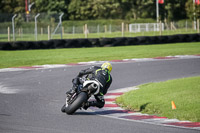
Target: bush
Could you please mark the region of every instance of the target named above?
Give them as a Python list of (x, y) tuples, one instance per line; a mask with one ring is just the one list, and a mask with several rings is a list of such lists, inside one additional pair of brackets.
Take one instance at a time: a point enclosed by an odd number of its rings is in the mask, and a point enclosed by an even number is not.
[(192, 20), (188, 20), (190, 19), (186, 20), (183, 20), (177, 21), (178, 28), (185, 28), (186, 26), (186, 22), (187, 20), (187, 25), (188, 27), (192, 27)]
[(89, 26), (94, 26), (101, 25), (99, 26), (107, 25), (111, 25), (109, 24), (114, 25), (121, 25), (122, 22), (127, 23), (128, 23), (130, 22), (126, 20), (114, 19), (109, 19), (111, 20), (107, 19), (109, 20), (89, 20), (75, 21), (76, 20), (72, 21), (63, 21), (62, 25), (65, 27), (78, 26), (82, 26), (86, 24)]
[(145, 19), (135, 19), (137, 20), (134, 19), (130, 20), (129, 24), (130, 23), (156, 23), (156, 20), (154, 19), (149, 18)]

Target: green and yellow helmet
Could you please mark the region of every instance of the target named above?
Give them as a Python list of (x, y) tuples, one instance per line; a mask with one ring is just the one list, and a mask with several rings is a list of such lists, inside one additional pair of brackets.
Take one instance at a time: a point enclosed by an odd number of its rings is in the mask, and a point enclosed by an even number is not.
[(102, 64), (101, 68), (104, 69), (108, 69), (109, 72), (113, 71), (112, 70), (112, 65), (108, 62), (106, 62)]

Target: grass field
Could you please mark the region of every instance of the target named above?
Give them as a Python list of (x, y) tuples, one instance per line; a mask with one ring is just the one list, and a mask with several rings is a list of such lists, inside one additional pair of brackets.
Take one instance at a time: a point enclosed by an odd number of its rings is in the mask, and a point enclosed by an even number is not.
[(0, 50), (0, 68), (16, 67), (23, 66), (41, 65), (46, 64), (63, 64), (80, 62), (89, 61), (105, 61), (121, 59), (142, 58), (146, 58), (163, 56), (176, 55), (189, 55), (200, 54), (200, 42), (196, 42), (198, 43), (183, 43), (155, 45), (130, 46), (116, 47), (104, 47), (86, 48), (82, 48), (60, 49), (42, 50), (38, 50), (4, 51)]
[[(118, 104), (120, 104), (122, 107), (127, 108), (131, 110), (142, 112), (142, 113), (153, 114), (170, 118), (175, 118), (181, 120), (187, 120), (196, 122), (200, 122), (200, 97), (199, 99), (200, 93), (200, 77), (193, 77), (191, 78), (185, 78), (181, 79), (171, 80), (164, 82), (156, 83), (152, 83), (146, 84), (139, 86), (140, 89), (126, 93), (120, 97), (116, 100)], [(175, 102), (176, 108), (175, 110), (172, 110), (171, 100)]]
[[(120, 32), (107, 32), (105, 33), (92, 33), (88, 34), (88, 38), (105, 38), (118, 37), (122, 37), (122, 33)], [(139, 32), (135, 33), (127, 32), (124, 33), (124, 37), (128, 37), (145, 36), (159, 36), (160, 34), (160, 32), (156, 32), (158, 31), (154, 32)], [(188, 34), (197, 33), (197, 31), (191, 29), (186, 31), (185, 29), (178, 29), (180, 30), (173, 31), (167, 30), (162, 32), (162, 35), (166, 35), (183, 34)], [(16, 33), (15, 35), (16, 41), (35, 41), (35, 35), (34, 33), (30, 34), (31, 33), (22, 34), (20, 35)], [(82, 34), (78, 33), (80, 34), (63, 34), (63, 39), (81, 38), (85, 38), (85, 36), (82, 32)], [(8, 35), (6, 34), (0, 34), (0, 42), (7, 42), (8, 40)], [(46, 34), (42, 34), (38, 33), (38, 40), (48, 40), (48, 35)], [(56, 35), (52, 36), (52, 39), (61, 39), (61, 35), (59, 34), (54, 34)], [(12, 35), (11, 33), (10, 39), (11, 37), (11, 41), (13, 41)]]

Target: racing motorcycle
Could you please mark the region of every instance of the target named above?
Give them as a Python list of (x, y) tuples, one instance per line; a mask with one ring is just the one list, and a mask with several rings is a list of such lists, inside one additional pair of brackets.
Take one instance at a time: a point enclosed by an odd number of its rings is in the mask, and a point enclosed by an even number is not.
[(67, 95), (66, 102), (61, 109), (62, 112), (64, 113), (64, 112), (69, 115), (71, 115), (75, 113), (78, 109), (82, 109), (83, 108), (85, 104), (92, 95), (95, 95), (99, 93), (100, 89), (100, 87), (101, 83), (99, 81), (95, 80), (86, 80), (86, 78), (79, 78), (79, 80), (81, 83), (78, 87), (76, 92), (69, 97)]

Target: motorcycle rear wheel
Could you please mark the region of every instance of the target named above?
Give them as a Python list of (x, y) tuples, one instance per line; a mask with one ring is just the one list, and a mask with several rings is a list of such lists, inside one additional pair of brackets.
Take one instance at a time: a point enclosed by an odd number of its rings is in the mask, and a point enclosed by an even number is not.
[(81, 107), (83, 103), (87, 101), (87, 94), (84, 92), (80, 92), (82, 93), (78, 94), (78, 96), (72, 104), (68, 105), (65, 109), (66, 114), (71, 115), (76, 112), (76, 110), (80, 108)]

